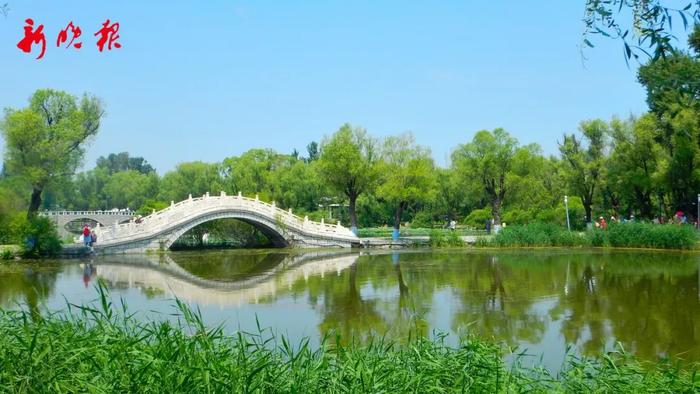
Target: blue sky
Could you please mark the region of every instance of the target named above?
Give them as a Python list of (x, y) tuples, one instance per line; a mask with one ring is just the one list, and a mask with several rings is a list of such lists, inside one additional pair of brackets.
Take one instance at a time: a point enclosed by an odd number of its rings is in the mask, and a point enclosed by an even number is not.
[[(6, 18), (0, 17), (0, 107), (22, 107), (35, 89), (49, 87), (79, 94), (87, 91), (103, 99), (108, 112), (97, 139), (88, 147), (85, 166), (91, 169), (97, 156), (123, 151), (146, 158), (163, 174), (179, 162), (197, 160), (218, 161), (256, 147), (268, 147), (288, 154), (295, 148), (303, 153), (307, 143), (332, 133), (345, 122), (364, 127), (376, 137), (412, 130), (418, 142), (430, 147), (437, 162), (444, 166), (454, 146), (469, 141), (477, 130), (504, 127), (523, 143), (539, 142), (545, 153), (557, 153), (556, 142), (564, 132), (574, 131), (581, 120), (638, 114), (646, 110), (644, 91), (636, 81), (635, 69), (626, 67), (620, 42), (595, 39), (596, 48), (586, 50), (585, 64), (580, 50), (584, 0), (514, 1), (217, 1), (71, 1), (67, 2), (6, 0), (11, 8)], [(26, 17), (44, 25), (48, 43), (46, 56), (39, 61), (17, 49)], [(120, 49), (98, 53), (93, 35), (106, 18), (120, 23)], [(54, 47), (57, 33), (71, 20), (83, 29), (83, 48), (78, 51)]]

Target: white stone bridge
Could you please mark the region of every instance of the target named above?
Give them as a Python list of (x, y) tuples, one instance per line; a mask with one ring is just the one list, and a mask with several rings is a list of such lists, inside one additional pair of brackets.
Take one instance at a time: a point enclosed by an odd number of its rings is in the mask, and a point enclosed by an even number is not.
[(361, 241), (348, 229), (339, 224), (319, 223), (294, 215), (291, 210), (285, 211), (272, 204), (241, 196), (228, 196), (222, 191), (220, 196), (209, 196), (208, 193), (198, 198), (189, 198), (176, 204), (171, 202), (171, 206), (141, 219), (137, 221), (96, 228), (97, 239), (96, 250), (100, 253), (140, 253), (167, 249), (182, 235), (197, 225), (218, 219), (233, 218), (248, 223), (261, 230), (276, 247), (348, 247), (359, 245)]
[(82, 222), (93, 221), (98, 223), (102, 226), (112, 226), (130, 220), (134, 215), (133, 211), (127, 210), (113, 210), (111, 211), (48, 211), (40, 212), (40, 215), (46, 216), (56, 224), (60, 236), (64, 237), (68, 235), (74, 235), (65, 227), (70, 223), (77, 221), (80, 223), (79, 228), (82, 227)]

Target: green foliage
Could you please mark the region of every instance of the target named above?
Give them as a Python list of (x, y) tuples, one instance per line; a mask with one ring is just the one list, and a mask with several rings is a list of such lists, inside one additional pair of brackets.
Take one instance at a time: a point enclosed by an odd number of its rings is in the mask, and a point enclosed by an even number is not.
[(136, 210), (136, 214), (144, 216), (150, 215), (154, 211), (159, 211), (169, 207), (171, 205), (168, 203), (163, 201), (159, 201), (154, 199), (146, 199), (140, 207)]
[(32, 195), (27, 214), (32, 217), (40, 207), (43, 190), (49, 185), (60, 181), (72, 175), (81, 162), (84, 155), (84, 144), (97, 133), (103, 112), (102, 105), (98, 99), (85, 95), (79, 102), (76, 97), (64, 92), (47, 89), (36, 90), (32, 96), (28, 107), (20, 110), (6, 109), (4, 119), (0, 124), (0, 129), (5, 140), (6, 148), (5, 162), (7, 169), (11, 174), (25, 178), (32, 188)]
[(413, 217), (411, 221), (411, 227), (422, 228), (429, 228), (433, 227), (434, 223), (433, 216), (430, 212), (426, 211), (418, 211)]
[(497, 223), (501, 223), (501, 207), (509, 187), (506, 176), (511, 172), (518, 145), (517, 140), (504, 130), (499, 128), (492, 132), (485, 130), (479, 131), (470, 143), (459, 145), (452, 155), (453, 166), (468, 183), (475, 182), (470, 188), (478, 190), (486, 196), (492, 208), (492, 215)]
[(610, 133), (608, 124), (600, 119), (581, 122), (579, 129), (584, 139), (579, 138), (575, 134), (565, 135), (559, 149), (565, 164), (565, 172), (569, 187), (569, 195), (573, 194), (581, 198), (586, 214), (586, 222), (592, 222), (592, 209), (597, 191), (603, 178), (606, 158), (607, 137)]
[(480, 229), (484, 229), (486, 221), (492, 218), (491, 210), (486, 208), (482, 209), (476, 209), (470, 212), (468, 216), (464, 219), (463, 223), (472, 227)]
[(363, 193), (372, 191), (376, 184), (378, 176), (377, 161), (379, 157), (376, 147), (376, 140), (368, 135), (364, 129), (354, 128), (348, 124), (344, 124), (336, 133), (322, 141), (320, 157), (318, 161), (321, 177), (328, 186), (337, 193), (341, 193), (348, 197), (351, 226), (356, 227), (357, 223), (355, 204), (358, 196)]
[(693, 249), (697, 247), (698, 233), (691, 225), (657, 225), (646, 223), (610, 223), (607, 230), (595, 229), (581, 233), (568, 231), (563, 227), (557, 225), (541, 223), (527, 225), (518, 225), (508, 226), (500, 231), (492, 240), (490, 244), (506, 247), (533, 246), (570, 246), (617, 247), (670, 249)]
[[(700, 3), (691, 0), (679, 2), (662, 0), (586, 0), (585, 4), (583, 44), (588, 47), (593, 47), (592, 36), (597, 35), (622, 41), (624, 57), (626, 62), (632, 59), (639, 60), (640, 56), (645, 56), (654, 59), (663, 59), (676, 52), (674, 45), (678, 27), (682, 25), (684, 29), (700, 22)], [(698, 42), (697, 37), (691, 36), (691, 44)]]
[(524, 246), (579, 246), (583, 245), (584, 241), (578, 234), (569, 232), (566, 228), (552, 224), (536, 223), (527, 225), (510, 225), (503, 229), (494, 237), (493, 242), (496, 245), (505, 247)]
[(227, 336), (221, 327), (208, 328), (199, 313), (177, 299), (176, 322), (167, 321), (140, 323), (125, 309), (122, 314), (114, 310), (104, 288), (100, 288), (101, 305), (77, 306), (68, 314), (54, 314), (41, 319), (32, 318), (31, 311), (0, 311), (0, 386), (10, 392), (39, 392), (47, 390), (65, 392), (89, 390), (98, 393), (125, 392), (286, 392), (411, 392), (420, 391), (443, 392), (694, 392), (700, 385), (696, 364), (682, 366), (668, 362), (644, 364), (620, 349), (595, 358), (568, 358), (559, 375), (554, 377), (540, 367), (530, 369), (522, 366), (517, 354), (512, 367), (505, 367), (502, 357), (505, 352), (502, 346), (473, 337), (462, 338), (456, 347), (447, 346), (444, 334), (437, 334), (435, 340), (413, 335), (404, 345), (376, 336), (362, 343), (353, 338), (325, 337), (317, 347), (312, 347), (306, 338), (296, 345), (266, 329)]
[(158, 196), (158, 199), (164, 201), (173, 201), (178, 202), (187, 198), (190, 194), (194, 197), (199, 197), (208, 192), (216, 194), (223, 190), (223, 183), (219, 165), (197, 161), (178, 164), (175, 170), (165, 174), (161, 180)]
[(696, 248), (698, 240), (698, 232), (693, 226), (687, 225), (655, 225), (647, 223), (625, 223), (623, 224), (612, 224), (606, 233), (607, 237), (607, 242), (610, 246), (617, 247), (638, 247), (668, 249), (691, 249)]
[(399, 230), (403, 212), (411, 204), (422, 202), (432, 199), (435, 188), (434, 166), (429, 149), (416, 144), (412, 134), (406, 134), (396, 137), (386, 137), (382, 152), (381, 183), (377, 190), (377, 195), (394, 205), (395, 213), (394, 228)]
[(54, 257), (62, 250), (61, 240), (58, 234), (54, 223), (49, 219), (45, 217), (39, 216), (29, 219), (27, 219), (22, 216), (18, 216), (13, 224), (15, 234), (17, 234), (22, 246), (22, 255), (26, 257)]
[(429, 245), (432, 247), (459, 247), (464, 246), (464, 242), (461, 238), (458, 232), (455, 231), (435, 229), (430, 232), (429, 239)]
[(13, 259), (14, 255), (14, 253), (12, 250), (12, 249), (5, 247), (0, 254), (0, 260), (9, 260)]

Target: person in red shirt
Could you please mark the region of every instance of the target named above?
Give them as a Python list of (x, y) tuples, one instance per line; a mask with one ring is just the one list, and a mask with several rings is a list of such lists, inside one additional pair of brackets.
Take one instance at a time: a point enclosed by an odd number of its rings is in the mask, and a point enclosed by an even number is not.
[(86, 224), (83, 229), (83, 241), (86, 247), (90, 247), (91, 239), (91, 232), (89, 226)]
[(602, 230), (606, 230), (607, 228), (607, 223), (604, 218), (604, 217), (601, 216), (600, 219), (600, 225)]

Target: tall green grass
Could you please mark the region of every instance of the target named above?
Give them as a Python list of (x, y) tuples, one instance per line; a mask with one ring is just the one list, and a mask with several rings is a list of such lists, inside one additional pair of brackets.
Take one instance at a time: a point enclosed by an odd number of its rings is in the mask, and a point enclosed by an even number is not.
[(524, 246), (570, 246), (619, 247), (673, 249), (692, 249), (697, 247), (698, 233), (694, 227), (686, 225), (657, 225), (646, 223), (635, 223), (613, 224), (609, 225), (607, 230), (597, 229), (584, 232), (569, 232), (566, 228), (553, 224), (536, 223), (527, 225), (515, 225), (504, 228), (490, 241), (480, 243), (481, 246), (501, 246), (505, 247)]
[(293, 345), (284, 337), (259, 328), (257, 332), (226, 335), (221, 327), (209, 328), (204, 324), (200, 313), (177, 301), (176, 322), (140, 322), (124, 308), (116, 312), (103, 287), (99, 287), (101, 296), (97, 306), (73, 306), (67, 313), (50, 315), (43, 318), (23, 311), (0, 311), (0, 392), (179, 393), (240, 392), (352, 392), (466, 392), (487, 393), (510, 392), (695, 392), (700, 389), (700, 375), (696, 374), (699, 365), (689, 364), (684, 367), (668, 362), (646, 365), (621, 350), (605, 354), (598, 358), (569, 358), (559, 375), (553, 375), (541, 368), (523, 368), (517, 361), (509, 368), (502, 361), (503, 347), (475, 338), (464, 338), (457, 347), (446, 346), (443, 335), (431, 340), (417, 336), (402, 344), (378, 337), (362, 343), (330, 336), (313, 348), (307, 339)]

